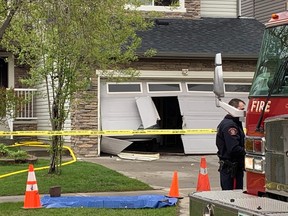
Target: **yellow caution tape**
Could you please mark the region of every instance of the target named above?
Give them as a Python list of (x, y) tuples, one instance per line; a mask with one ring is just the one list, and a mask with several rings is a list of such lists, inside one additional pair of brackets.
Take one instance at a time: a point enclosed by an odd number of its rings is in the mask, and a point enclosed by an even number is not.
[(0, 136), (54, 136), (59, 135), (64, 136), (85, 135), (93, 135), (97, 136), (100, 135), (104, 136), (125, 135), (159, 135), (192, 134), (215, 134), (217, 130), (211, 129), (178, 129), (180, 130), (170, 129), (163, 130), (161, 129), (156, 129), (154, 130), (106, 130), (102, 131), (94, 130), (83, 130), (61, 131), (0, 131)]

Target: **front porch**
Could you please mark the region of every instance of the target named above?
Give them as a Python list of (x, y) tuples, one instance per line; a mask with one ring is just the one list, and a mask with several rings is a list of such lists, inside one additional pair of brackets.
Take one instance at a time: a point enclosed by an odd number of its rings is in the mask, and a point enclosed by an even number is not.
[[(35, 106), (37, 89), (23, 88), (14, 88), (14, 94), (16, 98), (16, 100), (19, 99), (19, 103), (18, 101), (17, 106), (13, 111), (9, 110), (6, 111), (6, 119), (5, 123), (3, 122), (5, 121), (1, 122), (6, 125), (1, 126), (1, 130), (10, 131), (26, 131), (37, 130), (37, 120)], [(36, 139), (35, 136), (34, 139)]]

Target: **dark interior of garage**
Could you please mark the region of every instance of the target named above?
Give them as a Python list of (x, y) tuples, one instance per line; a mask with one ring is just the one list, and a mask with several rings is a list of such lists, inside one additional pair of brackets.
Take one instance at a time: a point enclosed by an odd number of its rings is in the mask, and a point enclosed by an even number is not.
[[(137, 141), (132, 144), (123, 151), (131, 151), (152, 152), (159, 152), (160, 154), (171, 153), (175, 153), (184, 154), (183, 144), (182, 142), (181, 135), (158, 135), (147, 141)], [(176, 96), (174, 97), (153, 97), (152, 99), (155, 105), (160, 117), (157, 127), (160, 129), (182, 129), (182, 118), (181, 114), (178, 100)]]

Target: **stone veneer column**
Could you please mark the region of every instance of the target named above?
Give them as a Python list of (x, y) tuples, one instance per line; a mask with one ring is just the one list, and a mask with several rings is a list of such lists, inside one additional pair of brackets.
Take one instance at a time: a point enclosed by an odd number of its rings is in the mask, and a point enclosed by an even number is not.
[(164, 18), (178, 18), (195, 19), (199, 19), (201, 16), (200, 9), (201, 3), (200, 5), (200, 0), (185, 0), (185, 3), (186, 13), (180, 12), (176, 12), (172, 10), (170, 11), (172, 12), (164, 12), (163, 15)]
[(199, 19), (201, 16), (201, 0), (185, 0), (186, 15), (185, 13), (184, 17), (186, 18)]
[[(97, 119), (98, 119), (97, 88), (97, 78), (92, 78), (92, 85), (90, 89), (85, 92), (78, 94), (76, 100), (72, 103), (71, 118), (71, 122), (72, 130), (98, 130), (98, 124)], [(77, 157), (96, 157), (98, 152), (98, 141), (97, 136), (71, 136), (71, 146)]]

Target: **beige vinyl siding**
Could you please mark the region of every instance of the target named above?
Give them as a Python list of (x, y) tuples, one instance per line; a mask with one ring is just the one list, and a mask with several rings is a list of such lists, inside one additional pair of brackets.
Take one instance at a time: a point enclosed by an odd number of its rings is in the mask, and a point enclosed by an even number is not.
[(39, 95), (37, 95), (36, 102), (36, 107), (37, 115), (36, 113), (37, 119), (37, 126), (38, 130), (51, 130), (51, 124), (49, 118), (50, 118), (49, 116), (48, 101), (46, 93), (46, 88), (44, 84), (42, 84), (37, 87)]
[(261, 1), (257, 0), (255, 6), (255, 18), (261, 22), (263, 23), (267, 22), (270, 18), (272, 13), (280, 12), (285, 10), (286, 4), (286, 0), (279, 1), (275, 1), (267, 0)]
[(254, 0), (241, 0), (241, 16), (244, 17), (254, 17)]
[(212, 17), (231, 18), (236, 18), (238, 14), (237, 11), (237, 0), (201, 0), (201, 17)]
[(265, 23), (270, 20), (271, 14), (279, 12), (285, 11), (286, 9), (287, 0), (280, 0), (276, 1), (270, 0), (242, 0), (241, 2), (242, 16), (253, 17), (254, 17), (259, 21), (263, 23)]
[[(46, 90), (46, 86), (43, 82), (43, 84), (40, 84), (37, 89), (38, 93), (36, 100), (36, 106), (37, 126), (37, 130), (40, 131), (48, 131), (52, 130), (51, 126), (50, 119), (48, 104), (48, 100)], [(71, 122), (70, 115), (67, 120), (65, 122), (65, 130), (70, 130), (71, 128)], [(70, 142), (70, 136), (65, 136), (64, 138), (65, 142)], [(39, 139), (48, 140), (51, 138), (49, 137), (38, 137)]]

